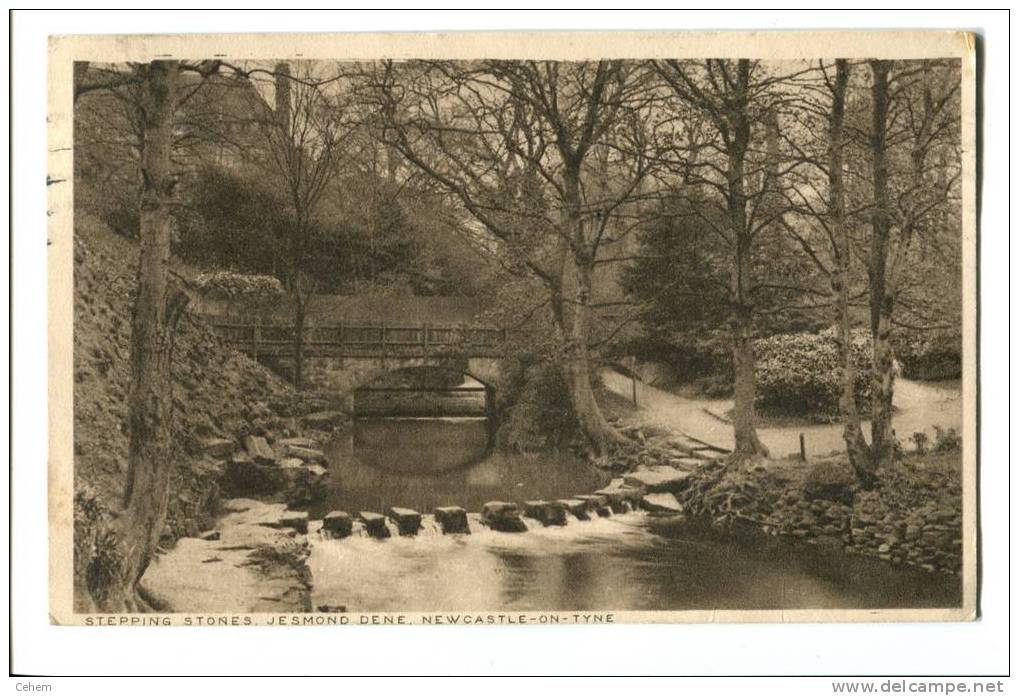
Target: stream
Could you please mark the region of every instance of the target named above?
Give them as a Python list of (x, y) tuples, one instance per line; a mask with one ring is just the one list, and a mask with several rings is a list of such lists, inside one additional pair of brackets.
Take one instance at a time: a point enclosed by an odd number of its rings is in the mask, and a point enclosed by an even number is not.
[[(568, 454), (529, 456), (489, 452), (487, 422), (482, 418), (369, 418), (356, 420), (350, 438), (329, 444), (330, 492), (311, 512), (313, 519), (333, 510), (385, 512), (391, 506), (410, 507), (425, 514), (423, 529), (416, 537), (324, 539), (313, 532), (310, 564), (313, 580), (312, 606), (343, 606), (349, 611), (602, 610), (907, 608), (957, 606), (961, 601), (960, 579), (774, 537), (740, 541), (710, 539), (671, 519), (636, 511), (588, 521), (570, 520), (566, 526), (544, 528), (532, 522), (527, 533), (496, 533), (481, 525), (477, 513), (490, 500), (558, 499), (595, 491), (609, 478)], [(472, 534), (443, 536), (428, 513), (440, 505), (458, 505), (469, 511)]]

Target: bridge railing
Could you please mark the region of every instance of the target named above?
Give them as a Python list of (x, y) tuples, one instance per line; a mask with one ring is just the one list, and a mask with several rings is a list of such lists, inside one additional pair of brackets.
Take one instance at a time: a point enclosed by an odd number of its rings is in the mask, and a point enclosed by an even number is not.
[[(365, 355), (402, 356), (424, 356), (441, 353), (496, 354), (508, 338), (506, 330), (497, 328), (460, 326), (401, 325), (393, 326), (365, 324), (308, 325), (304, 330), (304, 349), (310, 355), (360, 356)], [(292, 351), (296, 332), (292, 325), (242, 323), (213, 319), (208, 321), (213, 330), (225, 340), (240, 350), (260, 354), (284, 355)]]

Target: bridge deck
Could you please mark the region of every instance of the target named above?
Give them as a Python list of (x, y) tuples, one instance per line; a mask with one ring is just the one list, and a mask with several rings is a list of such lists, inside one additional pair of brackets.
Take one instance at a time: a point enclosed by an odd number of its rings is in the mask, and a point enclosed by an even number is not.
[[(354, 325), (340, 324), (310, 326), (305, 328), (303, 350), (306, 357), (360, 357), (425, 358), (449, 356), (454, 357), (502, 357), (507, 332), (503, 329), (483, 327), (434, 327), (426, 325), (408, 326)], [(235, 323), (212, 320), (209, 324), (214, 331), (236, 349), (255, 356), (288, 357), (294, 353), (295, 330), (293, 326)]]

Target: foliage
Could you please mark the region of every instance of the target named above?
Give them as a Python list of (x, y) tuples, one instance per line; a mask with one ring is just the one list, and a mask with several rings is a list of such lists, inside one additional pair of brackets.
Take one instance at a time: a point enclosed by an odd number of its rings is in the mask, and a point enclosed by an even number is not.
[(506, 367), (506, 385), (500, 394), (501, 425), (498, 434), (497, 443), (500, 448), (524, 452), (546, 450), (560, 447), (569, 440), (576, 431), (576, 419), (572, 409), (568, 386), (558, 366), (549, 362), (534, 362), (523, 358)]
[[(832, 332), (827, 330), (817, 334), (802, 333), (777, 335), (756, 342), (757, 360), (757, 405), (762, 411), (774, 414), (804, 416), (823, 419), (838, 415), (841, 380), (839, 348)], [(852, 334), (851, 349), (856, 369), (855, 395), (858, 407), (862, 413), (867, 411), (870, 395), (870, 364), (871, 358), (868, 333), (856, 329)]]

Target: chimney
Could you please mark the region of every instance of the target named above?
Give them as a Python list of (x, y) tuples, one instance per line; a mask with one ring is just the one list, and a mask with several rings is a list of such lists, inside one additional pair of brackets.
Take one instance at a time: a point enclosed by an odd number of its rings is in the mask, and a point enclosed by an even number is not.
[(291, 101), (290, 97), (291, 83), (289, 77), (291, 73), (289, 64), (285, 62), (281, 62), (276, 65), (275, 72), (275, 112), (277, 120), (281, 127), (285, 131), (289, 131), (291, 115)]

